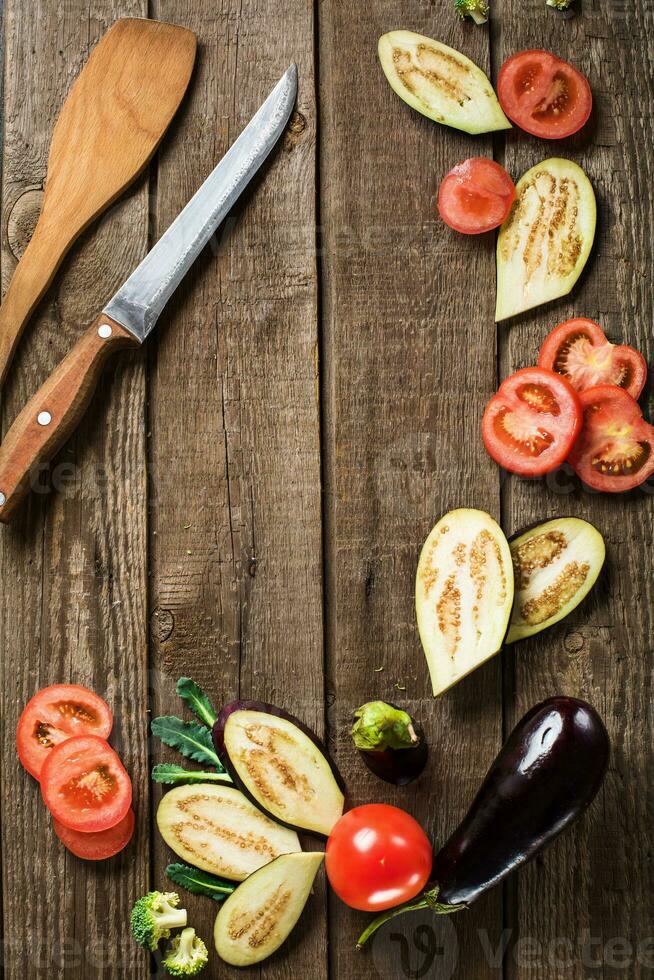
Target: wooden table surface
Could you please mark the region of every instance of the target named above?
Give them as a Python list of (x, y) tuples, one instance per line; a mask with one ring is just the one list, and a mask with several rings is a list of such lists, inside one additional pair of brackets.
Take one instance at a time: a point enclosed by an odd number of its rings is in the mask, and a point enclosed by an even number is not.
[[(179, 675), (192, 675), (219, 704), (240, 694), (278, 702), (325, 733), (347, 782), (350, 803), (388, 800), (414, 813), (437, 843), (457, 824), (509, 728), (533, 703), (556, 692), (586, 697), (605, 717), (614, 745), (610, 773), (589, 815), (533, 864), (464, 915), (430, 926), (424, 918), (383, 935), (369, 953), (355, 954), (354, 942), (365, 917), (326, 897), (323, 875), (291, 942), (260, 970), (270, 980), (421, 977), (520, 980), (650, 977), (654, 970), (653, 603), (651, 491), (610, 498), (583, 492), (568, 472), (532, 483), (502, 474), (486, 456), (478, 432), (482, 410), (499, 377), (535, 361), (544, 332), (571, 315), (588, 315), (653, 361), (652, 319), (653, 0), (580, 0), (577, 17), (563, 19), (539, 0), (494, 0), (491, 28), (460, 23), (446, 0), (5, 0), (2, 282), (5, 289), (38, 215), (52, 128), (67, 91), (98, 39), (119, 16), (150, 16), (188, 26), (199, 36), (199, 57), (188, 95), (147, 175), (83, 236), (26, 331), (2, 397), (2, 432), (213, 167), (292, 59), (301, 71), (297, 112), (278, 152), (179, 291), (144, 350), (112, 361), (89, 415), (49, 472), (59, 491), (33, 494), (13, 526), (0, 530), (0, 666), (2, 875), (5, 979), (147, 977), (152, 966), (128, 936), (132, 901), (151, 887), (163, 887), (169, 854), (152, 826), (160, 791), (147, 778), (152, 762), (175, 757), (147, 739), (149, 718), (180, 710), (174, 686)], [(608, 564), (593, 595), (566, 622), (495, 658), (439, 700), (432, 700), (413, 613), (413, 581), (420, 545), (440, 514), (459, 505), (488, 509), (510, 534), (525, 523), (563, 513), (591, 519), (607, 538)], [(439, 179), (457, 160), (491, 153), (515, 176), (554, 153), (581, 163), (595, 186), (599, 208), (598, 234), (590, 265), (571, 297), (498, 327), (494, 323), (494, 235), (471, 239), (451, 232), (435, 216)], [(518, 132), (473, 138), (423, 119), (394, 96), (376, 61), (377, 36), (398, 26), (420, 31), (459, 48), (494, 76), (509, 53), (542, 46), (574, 61), (590, 78), (597, 108), (587, 133), (552, 145)], [(16, 721), (26, 700), (42, 685), (61, 681), (86, 683), (110, 700), (116, 715), (114, 739), (133, 777), (137, 815), (136, 840), (119, 859), (94, 867), (67, 854), (54, 835), (35, 782), (20, 768), (14, 746)], [(351, 711), (375, 696), (404, 703), (423, 722), (432, 747), (431, 764), (417, 785), (394, 790), (364, 771), (347, 737)], [(216, 906), (189, 896), (190, 921), (209, 942)], [(213, 956), (205, 977), (236, 977)]]

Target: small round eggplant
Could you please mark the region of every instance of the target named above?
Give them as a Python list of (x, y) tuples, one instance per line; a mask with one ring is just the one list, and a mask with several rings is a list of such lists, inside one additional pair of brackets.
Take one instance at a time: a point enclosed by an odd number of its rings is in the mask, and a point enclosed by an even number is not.
[(385, 781), (398, 786), (408, 785), (422, 773), (428, 759), (428, 748), (421, 726), (406, 712), (394, 705), (379, 701), (365, 703), (355, 713), (356, 721), (351, 731), (354, 744), (359, 751), (366, 765), (373, 774)]
[(583, 701), (566, 697), (554, 697), (536, 706), (522, 718), (495, 759), (465, 818), (435, 857), (431, 884), (422, 897), (381, 916), (372, 923), (359, 940), (360, 946), (388, 919), (409, 909), (430, 908), (437, 914), (447, 914), (466, 907), (531, 859), (586, 810), (599, 790), (608, 766), (610, 743), (604, 724), (595, 710)]
[(292, 829), (327, 836), (342, 814), (344, 805), (344, 783), (321, 740), (297, 718), (279, 707), (262, 702), (237, 700), (224, 706), (213, 728), (213, 739), (217, 754), (238, 788), (258, 806), (283, 825)]

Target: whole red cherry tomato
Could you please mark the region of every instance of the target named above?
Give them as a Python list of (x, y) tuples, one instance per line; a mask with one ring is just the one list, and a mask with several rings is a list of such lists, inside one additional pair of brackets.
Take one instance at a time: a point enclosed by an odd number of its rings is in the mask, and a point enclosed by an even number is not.
[(355, 808), (342, 816), (331, 832), (326, 848), (326, 871), (331, 886), (340, 899), (352, 908), (364, 911), (376, 912), (393, 907), (416, 896), (424, 888), (431, 872), (433, 857), (431, 844), (417, 821), (403, 810), (386, 804), (370, 804)]

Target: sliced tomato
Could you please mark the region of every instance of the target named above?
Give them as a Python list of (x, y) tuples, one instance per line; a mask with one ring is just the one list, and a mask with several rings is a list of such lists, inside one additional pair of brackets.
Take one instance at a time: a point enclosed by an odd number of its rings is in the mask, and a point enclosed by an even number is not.
[(28, 702), (19, 720), (16, 737), (18, 755), (22, 765), (30, 774), (39, 779), (42, 766), (47, 756), (54, 747), (72, 736), (84, 734), (93, 734), (106, 739), (112, 730), (113, 720), (112, 712), (106, 702), (93, 692), (81, 686), (62, 684), (44, 687)]
[(556, 326), (546, 338), (540, 350), (538, 364), (566, 377), (578, 392), (602, 384), (611, 384), (623, 388), (637, 400), (647, 379), (647, 364), (642, 354), (629, 346), (612, 344), (597, 323), (587, 318), (573, 318)]
[(488, 404), (482, 420), (482, 435), (487, 452), (501, 466), (511, 472), (526, 476), (538, 476), (556, 469), (567, 457), (581, 429), (582, 411), (579, 397), (570, 383), (559, 375), (543, 368), (531, 367), (520, 370), (505, 380)]
[(98, 861), (107, 859), (119, 853), (125, 848), (132, 838), (135, 824), (134, 810), (130, 808), (125, 816), (118, 824), (104, 831), (85, 833), (69, 829), (55, 819), (53, 823), (55, 832), (66, 848), (74, 855), (85, 860)]
[(89, 735), (71, 738), (57, 746), (48, 755), (41, 771), (41, 788), (43, 799), (55, 819), (67, 828), (85, 833), (102, 831), (114, 826), (124, 819), (132, 803), (132, 786), (130, 778), (116, 753), (106, 741), (95, 736)]
[(568, 460), (585, 485), (597, 490), (612, 493), (625, 491), (641, 485), (654, 471), (654, 427), (644, 420), (638, 403), (625, 390), (612, 385), (600, 385), (580, 393), (580, 397), (583, 408), (584, 422), (581, 434)]
[(507, 217), (516, 195), (516, 188), (509, 174), (497, 163), (483, 156), (466, 160), (456, 166), (444, 177), (439, 189), (438, 209), (442, 219), (450, 227), (465, 234), (479, 234), (499, 227)]
[(588, 121), (592, 108), (592, 93), (587, 78), (571, 64), (544, 50), (536, 49), (516, 53), (503, 64), (498, 75), (498, 96), (503, 110), (515, 124), (530, 134), (547, 139), (559, 139), (576, 133)]

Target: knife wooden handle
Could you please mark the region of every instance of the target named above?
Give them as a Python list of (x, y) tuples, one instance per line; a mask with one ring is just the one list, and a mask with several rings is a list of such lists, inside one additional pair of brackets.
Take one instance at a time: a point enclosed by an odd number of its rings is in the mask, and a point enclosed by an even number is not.
[(79, 422), (90, 402), (107, 358), (115, 351), (127, 347), (139, 348), (140, 344), (132, 335), (115, 321), (103, 314), (94, 322), (17, 417), (0, 447), (0, 521), (7, 523), (11, 520), (18, 505), (29, 490), (32, 476), (38, 475), (38, 468), (52, 458), (65, 442)]

